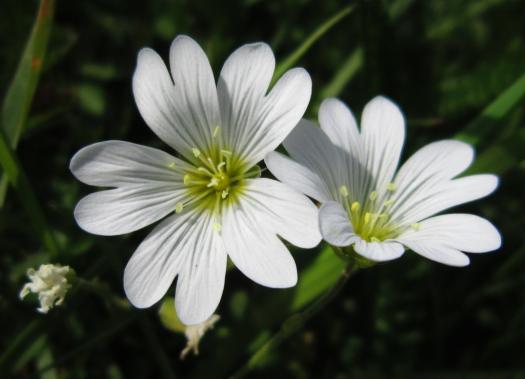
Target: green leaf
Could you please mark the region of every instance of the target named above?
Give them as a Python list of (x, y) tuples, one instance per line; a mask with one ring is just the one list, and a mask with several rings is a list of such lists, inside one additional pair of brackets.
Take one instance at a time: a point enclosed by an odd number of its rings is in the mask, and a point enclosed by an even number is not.
[(499, 127), (506, 116), (517, 106), (522, 103), (525, 98), (525, 72), (509, 87), (504, 91), (491, 103), (482, 111), (480, 115), (465, 127), (463, 131), (457, 134), (456, 138), (463, 140), (476, 146), (482, 142), (490, 140), (490, 138), (498, 133), (500, 129)]
[(345, 266), (344, 262), (337, 256), (328, 244), (321, 251), (316, 258), (301, 274), (291, 304), (290, 310), (293, 312), (299, 310), (322, 294), (331, 287), (339, 278), (341, 273)]
[(41, 239), (44, 246), (51, 254), (53, 259), (59, 252), (59, 248), (54, 236), (53, 232), (48, 225), (47, 221), (27, 177), (16, 156), (9, 144), (3, 130), (0, 130), (0, 162), (11, 184), (15, 190), (33, 225), (38, 234)]
[(343, 63), (333, 78), (324, 88), (321, 92), (321, 98), (334, 97), (340, 94), (340, 93), (349, 81), (358, 73), (362, 66), (364, 61), (364, 53), (363, 48), (359, 47), (353, 51)]
[(348, 15), (350, 14), (354, 7), (352, 6), (348, 6), (339, 11), (333, 16), (318, 27), (301, 45), (277, 66), (272, 81), (273, 83), (279, 78), (299, 60), (311, 47), (315, 43), (339, 22)]
[[(13, 79), (7, 91), (2, 107), (2, 125), (4, 132), (8, 139), (10, 147), (15, 149), (25, 126), (29, 111), (42, 69), (52, 24), (55, 4), (54, 0), (41, 0), (37, 15), (29, 38), (27, 42), (19, 64)], [(8, 180), (4, 175), (1, 180), (0, 185), (0, 208), (4, 203)]]

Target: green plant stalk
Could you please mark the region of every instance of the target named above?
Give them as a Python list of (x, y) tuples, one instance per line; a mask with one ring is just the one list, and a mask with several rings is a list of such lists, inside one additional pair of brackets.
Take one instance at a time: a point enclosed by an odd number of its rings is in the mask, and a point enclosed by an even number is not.
[[(10, 147), (15, 150), (27, 122), (29, 112), (42, 70), (53, 21), (55, 5), (55, 0), (41, 0), (36, 18), (30, 35), (12, 81), (9, 86), (4, 100), (2, 106), (2, 127), (4, 132), (8, 139)], [(0, 207), (2, 207), (5, 201), (5, 197), (9, 180), (4, 174), (1, 179), (0, 184)]]
[(459, 133), (455, 137), (477, 146), (485, 141), (489, 141), (493, 135), (496, 135), (501, 130), (497, 126), (515, 107), (522, 103), (525, 98), (525, 72), (494, 100), (471, 122)]
[(272, 84), (274, 83), (304, 55), (316, 41), (317, 41), (333, 27), (344, 18), (351, 13), (354, 7), (352, 5), (344, 8), (322, 24), (293, 52), (278, 65), (274, 73)]
[(243, 377), (249, 373), (253, 368), (257, 367), (258, 363), (273, 349), (277, 347), (299, 330), (304, 326), (306, 322), (323, 309), (331, 302), (344, 287), (351, 275), (360, 267), (356, 262), (350, 262), (343, 271), (340, 276), (338, 281), (325, 293), (303, 311), (295, 314), (286, 319), (283, 323), (279, 331), (258, 349), (252, 356), (230, 379), (238, 379)]
[(9, 145), (3, 130), (0, 130), (0, 162), (11, 184), (15, 190), (23, 206), (42, 242), (45, 248), (49, 251), (51, 260), (55, 259), (59, 253), (59, 246), (50, 227), (49, 227), (46, 219), (35, 194), (34, 193), (27, 177), (15, 154)]

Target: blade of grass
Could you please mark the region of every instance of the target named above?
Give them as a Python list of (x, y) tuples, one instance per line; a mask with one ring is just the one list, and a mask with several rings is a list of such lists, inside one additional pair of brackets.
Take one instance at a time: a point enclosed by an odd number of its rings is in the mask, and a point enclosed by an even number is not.
[(277, 79), (281, 77), (283, 73), (292, 67), (311, 47), (311, 46), (323, 36), (339, 22), (348, 15), (350, 14), (354, 7), (349, 5), (338, 12), (318, 27), (300, 46), (279, 64), (276, 68), (272, 82), (274, 83)]
[(462, 140), (477, 146), (488, 140), (493, 136), (501, 130), (498, 126), (509, 113), (525, 100), (525, 72), (492, 102), (471, 122), (459, 133), (455, 137)]
[(25, 209), (27, 214), (40, 238), (45, 248), (49, 251), (51, 260), (55, 258), (59, 252), (59, 247), (52, 231), (48, 224), (37, 198), (33, 191), (28, 179), (16, 156), (8, 143), (3, 130), (0, 130), (0, 162), (11, 184), (16, 191), (22, 205)]
[(364, 53), (362, 48), (358, 47), (352, 52), (341, 66), (341, 67), (336, 73), (332, 80), (327, 84), (321, 92), (320, 96), (321, 98), (332, 97), (337, 96), (342, 90), (345, 86), (355, 75), (359, 71), (362, 66), (364, 59)]
[[(7, 91), (2, 107), (2, 126), (7, 137), (11, 148), (15, 149), (25, 126), (30, 108), (42, 69), (54, 15), (55, 0), (41, 0), (37, 15), (30, 35), (13, 79)], [(0, 182), (0, 207), (4, 205), (8, 181), (4, 173)]]

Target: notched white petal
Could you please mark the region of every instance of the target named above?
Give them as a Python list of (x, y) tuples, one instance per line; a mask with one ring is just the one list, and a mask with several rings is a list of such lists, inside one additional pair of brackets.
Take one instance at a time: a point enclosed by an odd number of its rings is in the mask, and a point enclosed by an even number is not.
[(324, 181), (316, 174), (304, 166), (278, 152), (269, 152), (265, 158), (265, 163), (267, 167), (274, 176), (282, 182), (290, 186), (296, 190), (309, 196), (320, 202), (324, 202), (330, 200), (330, 193)]
[(330, 201), (323, 204), (320, 209), (319, 216), (319, 224), (322, 238), (332, 245), (340, 247), (348, 246), (360, 239), (355, 233), (348, 217), (348, 215), (344, 208), (339, 203), (332, 201)]
[(355, 252), (364, 257), (370, 260), (378, 262), (388, 261), (396, 259), (400, 257), (404, 254), (404, 249), (403, 245), (399, 243), (394, 241), (374, 242), (368, 242), (364, 240), (360, 239), (354, 244)]

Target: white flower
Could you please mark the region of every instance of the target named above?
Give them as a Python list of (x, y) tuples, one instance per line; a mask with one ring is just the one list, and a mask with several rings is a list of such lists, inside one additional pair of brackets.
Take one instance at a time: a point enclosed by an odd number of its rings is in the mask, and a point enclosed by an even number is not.
[(46, 313), (55, 306), (62, 304), (67, 293), (71, 286), (68, 282), (67, 276), (72, 274), (72, 269), (68, 266), (63, 266), (51, 264), (42, 264), (36, 272), (32, 267), (27, 270), (27, 275), (31, 281), (24, 285), (19, 295), (22, 300), (25, 297), (31, 292), (38, 294), (40, 306), (37, 310), (42, 313)]
[(187, 326), (185, 330), (185, 334), (187, 341), (185, 348), (181, 352), (180, 359), (184, 359), (191, 350), (195, 355), (199, 355), (199, 344), (201, 339), (205, 334), (209, 330), (213, 329), (214, 325), (220, 320), (220, 316), (214, 313), (210, 318), (200, 324)]
[(294, 161), (274, 151), (264, 159), (269, 169), (278, 179), (323, 203), (319, 214), (321, 234), (328, 243), (340, 247), (353, 246), (354, 251), (371, 261), (386, 261), (401, 257), (406, 247), (431, 260), (454, 266), (463, 266), (469, 264), (469, 257), (462, 252), (481, 253), (499, 249), (501, 242), (499, 231), (485, 219), (469, 214), (434, 215), (454, 206), (487, 196), (497, 187), (498, 179), (493, 175), (475, 175), (453, 179), (471, 164), (474, 154), (470, 145), (455, 140), (445, 140), (429, 144), (418, 151), (396, 172), (405, 135), (404, 117), (398, 107), (385, 97), (377, 97), (366, 105), (362, 115), (360, 134), (354, 116), (343, 103), (335, 99), (327, 99), (322, 103), (319, 113), (320, 128), (304, 119), (285, 141), (284, 145)]
[(140, 51), (136, 70), (133, 77), (133, 91), (139, 111), (150, 128), (164, 141), (180, 154), (178, 158), (156, 149), (121, 141), (100, 142), (83, 148), (72, 159), (70, 169), (79, 180), (90, 185), (113, 188), (88, 195), (79, 202), (74, 213), (79, 226), (92, 234), (115, 235), (128, 233), (142, 228), (170, 215), (151, 232), (134, 253), (124, 272), (124, 287), (128, 298), (137, 308), (149, 307), (161, 299), (177, 275), (175, 306), (181, 321), (187, 324), (198, 324), (209, 318), (217, 307), (223, 291), (227, 260), (227, 254), (243, 274), (260, 284), (277, 289), (296, 285), (297, 273), (293, 258), (277, 235), (300, 247), (312, 248), (322, 239), (318, 230), (318, 210), (307, 197), (275, 180), (259, 178), (260, 170), (256, 164), (270, 151), (276, 148), (301, 119), (311, 96), (311, 81), (307, 72), (300, 68), (291, 69), (268, 91), (276, 61), (269, 46), (263, 43), (248, 44), (237, 49), (225, 62), (216, 85), (207, 57), (197, 43), (187, 36), (179, 36), (173, 42), (170, 51), (171, 76), (159, 55), (148, 47)]

